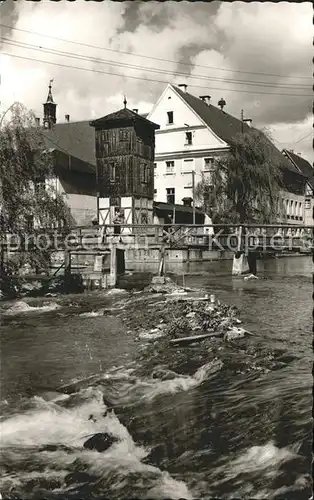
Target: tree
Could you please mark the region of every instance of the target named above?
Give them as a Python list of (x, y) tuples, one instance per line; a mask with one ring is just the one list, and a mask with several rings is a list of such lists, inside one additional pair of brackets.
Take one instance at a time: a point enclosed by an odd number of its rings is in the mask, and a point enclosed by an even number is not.
[(248, 132), (236, 135), (230, 145), (230, 151), (217, 161), (210, 178), (203, 177), (202, 181), (196, 186), (196, 199), (202, 204), (205, 211), (210, 212), (214, 223), (271, 223), (278, 215), (279, 195), (282, 184), (281, 163), (280, 153), (276, 149), (267, 135), (253, 128)]
[[(33, 230), (34, 225), (43, 228), (55, 227), (60, 224), (66, 227), (72, 223), (69, 209), (62, 197), (56, 190), (53, 180), (54, 176), (54, 168), (53, 159), (45, 145), (43, 135), (36, 123), (34, 114), (26, 110), (20, 103), (12, 105), (10, 120), (1, 124), (0, 133), (0, 236), (3, 240), (8, 233), (16, 235), (20, 237)], [(35, 250), (27, 255), (22, 252), (18, 254), (17, 267), (22, 266), (25, 259), (41, 266), (48, 265), (48, 255)], [(12, 263), (6, 263), (9, 274), (13, 272)]]

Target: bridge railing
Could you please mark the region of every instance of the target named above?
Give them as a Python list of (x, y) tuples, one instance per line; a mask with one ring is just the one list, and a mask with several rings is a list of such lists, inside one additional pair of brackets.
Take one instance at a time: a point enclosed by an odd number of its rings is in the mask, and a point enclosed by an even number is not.
[(186, 224), (144, 225), (135, 225), (122, 224), (118, 225), (90, 226), (77, 226), (69, 229), (61, 228), (55, 229), (37, 228), (31, 233), (15, 235), (10, 234), (2, 235), (1, 241), (2, 246), (7, 248), (11, 251), (28, 251), (34, 248), (44, 251), (55, 251), (67, 249), (76, 249), (107, 248), (112, 242), (119, 243), (133, 247), (149, 248), (162, 246), (166, 248), (194, 247), (235, 251), (239, 249), (274, 250), (288, 249), (295, 250), (299, 248), (308, 250), (312, 248), (313, 242), (313, 227), (309, 226), (285, 225), (280, 224), (266, 225), (250, 224), (252, 225), (228, 224), (193, 225)]

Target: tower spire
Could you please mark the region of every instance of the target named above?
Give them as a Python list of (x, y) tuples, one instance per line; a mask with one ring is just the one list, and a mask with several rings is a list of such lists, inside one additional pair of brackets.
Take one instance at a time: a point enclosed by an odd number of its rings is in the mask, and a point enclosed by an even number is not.
[(123, 105), (124, 103), (124, 108), (126, 108), (127, 102), (126, 97), (124, 94), (124, 98)]
[(47, 100), (45, 101), (48, 103), (54, 103), (52, 93), (52, 85), (53, 79), (50, 79), (49, 83)]
[(50, 79), (48, 89), (48, 93), (46, 101), (43, 106), (44, 108), (44, 114), (43, 123), (45, 128), (49, 128), (50, 129), (56, 122), (56, 106), (57, 106), (53, 99), (52, 92), (52, 85), (53, 79)]

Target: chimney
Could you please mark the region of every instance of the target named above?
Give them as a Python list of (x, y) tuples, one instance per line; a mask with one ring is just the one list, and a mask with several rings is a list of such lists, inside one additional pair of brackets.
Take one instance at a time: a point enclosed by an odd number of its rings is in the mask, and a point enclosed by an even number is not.
[(186, 94), (187, 90), (187, 85), (185, 84), (179, 84), (178, 87), (181, 88), (182, 88), (183, 92), (185, 92)]
[(218, 100), (218, 105), (220, 108), (222, 112), (224, 110), (222, 109), (226, 106), (226, 102), (222, 97), (219, 102)]
[(139, 109), (135, 108), (131, 110), (133, 111), (133, 112), (137, 114), (138, 114), (138, 110)]
[(252, 119), (243, 119), (243, 122), (247, 123), (247, 125), (251, 127), (252, 123)]
[(211, 96), (207, 95), (203, 95), (198, 97), (201, 99), (208, 105), (210, 104), (210, 100)]
[(70, 115), (69, 114), (65, 114), (65, 118), (66, 122), (69, 122), (70, 120)]
[(35, 118), (36, 126), (40, 126), (40, 118), (38, 117)]
[(185, 197), (181, 200), (183, 201), (183, 205), (186, 206), (191, 207), (192, 205), (192, 201), (194, 200), (190, 197)]

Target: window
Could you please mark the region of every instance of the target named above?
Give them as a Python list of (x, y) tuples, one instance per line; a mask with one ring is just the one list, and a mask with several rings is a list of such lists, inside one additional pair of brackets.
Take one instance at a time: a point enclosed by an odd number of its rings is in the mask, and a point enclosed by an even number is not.
[(310, 209), (311, 207), (311, 200), (309, 199), (305, 199), (305, 209)]
[(146, 184), (148, 183), (148, 165), (146, 163), (142, 163), (141, 165), (141, 169), (140, 173), (141, 177), (141, 183)]
[(141, 212), (141, 224), (147, 224), (148, 222), (148, 213), (146, 212)]
[(187, 160), (183, 160), (182, 169), (182, 173), (191, 173), (193, 169), (194, 163), (193, 159), (185, 159)]
[(108, 143), (109, 141), (109, 130), (105, 130), (101, 133), (103, 134), (103, 139), (104, 143)]
[(38, 176), (35, 180), (34, 184), (35, 186), (35, 192), (40, 195), (40, 194), (44, 194), (46, 189), (45, 178), (44, 176)]
[(115, 206), (114, 209), (114, 214), (115, 220), (120, 220), (120, 221), (124, 220), (125, 216), (125, 211), (119, 206)]
[(166, 161), (166, 174), (174, 174), (175, 170), (175, 162), (173, 161)]
[(212, 158), (205, 158), (204, 161), (204, 171), (211, 172), (214, 166), (214, 158), (210, 157)]
[(169, 111), (168, 113), (167, 111), (168, 123), (168, 124), (172, 124), (174, 123), (173, 118), (173, 111)]
[(157, 189), (154, 189), (154, 194), (157, 194)]
[(143, 156), (144, 145), (142, 139), (138, 137), (137, 137), (136, 141), (137, 139), (136, 148), (137, 154), (139, 154)]
[(192, 132), (186, 132), (185, 135), (185, 145), (192, 145)]
[(116, 178), (116, 167), (114, 163), (110, 163), (109, 166), (109, 178), (110, 182), (115, 182)]
[(157, 163), (154, 163), (154, 169), (158, 168), (157, 167)]
[(166, 188), (167, 202), (167, 203), (171, 204), (175, 204), (175, 188)]
[(149, 168), (147, 164), (145, 164), (144, 167), (144, 182), (147, 183), (148, 183), (149, 179)]
[(128, 139), (128, 130), (122, 129), (120, 130), (119, 131), (119, 140), (122, 141), (127, 141)]

